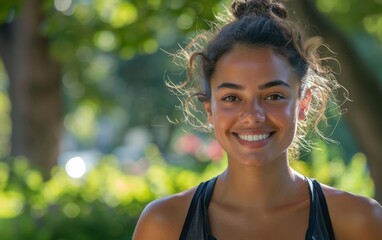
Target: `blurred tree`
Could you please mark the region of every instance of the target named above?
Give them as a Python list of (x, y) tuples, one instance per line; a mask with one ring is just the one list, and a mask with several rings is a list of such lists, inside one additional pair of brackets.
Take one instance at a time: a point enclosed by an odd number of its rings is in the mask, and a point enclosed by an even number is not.
[(185, 33), (208, 26), (205, 21), (197, 21), (197, 16), (201, 19), (212, 19), (213, 14), (212, 10), (218, 1), (196, 1), (174, 0), (169, 1), (155, 0), (97, 0), (93, 1), (81, 0), (19, 0), (15, 1), (2, 1), (0, 5), (0, 54), (9, 77), (9, 94), (12, 106), (11, 111), (12, 124), (11, 147), (11, 155), (24, 155), (35, 165), (43, 169), (44, 174), (47, 178), (51, 168), (57, 163), (60, 135), (62, 127), (62, 114), (61, 79), (64, 72), (70, 83), (79, 85), (87, 84), (88, 88), (93, 90), (98, 72), (105, 68), (112, 67), (111, 60), (104, 56), (98, 57), (99, 63), (93, 68), (93, 75), (85, 72), (89, 65), (90, 60), (99, 53), (117, 54), (119, 58), (128, 60), (137, 54), (151, 54), (157, 51), (160, 46), (168, 46), (175, 43), (180, 32)]
[[(157, 95), (156, 87), (163, 83), (163, 75), (158, 76), (158, 85), (151, 85), (155, 80), (145, 83), (140, 78), (146, 74), (153, 74), (154, 69), (161, 68), (162, 58), (148, 60), (133, 56), (157, 53), (159, 48), (168, 49), (182, 39), (178, 33), (190, 33), (208, 26), (204, 20), (212, 19), (213, 13), (219, 12), (220, 2), (231, 1), (172, 0), (17, 0), (5, 0), (0, 3), (0, 54), (9, 76), (9, 91), (12, 107), (12, 155), (26, 155), (36, 165), (43, 169), (46, 176), (52, 166), (56, 165), (63, 113), (69, 102), (63, 103), (61, 93), (67, 94), (78, 106), (75, 112), (66, 118), (67, 122), (75, 122), (76, 118), (83, 120), (73, 131), (95, 131), (90, 121), (85, 120), (100, 111), (97, 106), (117, 103), (129, 108), (129, 114), (136, 118), (131, 122), (139, 123), (143, 119), (154, 120), (149, 112), (167, 107), (161, 100), (148, 102), (144, 95)], [(381, 99), (381, 83), (382, 69), (380, 64), (381, 48), (373, 39), (382, 39), (381, 0), (366, 1), (346, 0), (304, 0), (302, 1), (286, 1), (296, 10), (292, 17), (298, 18), (300, 22), (315, 25), (334, 51), (342, 67), (339, 79), (349, 91), (354, 101), (347, 104), (349, 112), (345, 115), (360, 147), (367, 157), (376, 188), (376, 199), (382, 202), (382, 175), (378, 174), (382, 168), (380, 159), (381, 153), (381, 108), (377, 106)], [(124, 87), (112, 84), (122, 79), (112, 75), (116, 67), (115, 61), (121, 62), (119, 71), (126, 77)], [(136, 83), (141, 91), (135, 91), (131, 86)], [(150, 110), (145, 112), (140, 111), (143, 106)], [(147, 64), (144, 69), (138, 62)], [(130, 64), (134, 60), (137, 65)]]
[(17, 6), (20, 13), (14, 21), (3, 23), (0, 27), (0, 53), (7, 71), (10, 79), (9, 92), (11, 103), (12, 132), (11, 143), (13, 155), (24, 155), (31, 159), (35, 164), (44, 168), (46, 172), (54, 165), (57, 157), (58, 151), (61, 112), (60, 95), (60, 78), (61, 74), (60, 65), (50, 56), (48, 39), (41, 35), (40, 27), (43, 16), (41, 1), (35, 0), (26, 1), (21, 5), (17, 2), (9, 5), (9, 7), (13, 7)]
[[(382, 1), (377, 0), (371, 1), (339, 0), (305, 0), (303, 1), (288, 1), (292, 8), (296, 10), (292, 16), (304, 24), (310, 25), (309, 30), (322, 36), (332, 51), (336, 53), (335, 58), (339, 61), (339, 65), (335, 62), (329, 63), (334, 70), (339, 73), (337, 77), (341, 84), (348, 89), (351, 101), (346, 102), (343, 107), (349, 110), (344, 116), (354, 135), (357, 144), (367, 157), (370, 172), (375, 184), (375, 199), (382, 203), (382, 177), (380, 173), (382, 169), (382, 134), (382, 109), (379, 105), (382, 101), (382, 67), (380, 59), (382, 54)], [(339, 141), (347, 141), (345, 138)]]

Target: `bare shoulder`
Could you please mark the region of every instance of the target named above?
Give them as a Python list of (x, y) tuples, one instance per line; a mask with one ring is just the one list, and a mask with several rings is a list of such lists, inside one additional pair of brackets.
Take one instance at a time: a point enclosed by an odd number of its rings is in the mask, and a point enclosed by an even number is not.
[(134, 240), (149, 239), (164, 239), (168, 240), (173, 239), (179, 239), (180, 233), (191, 201), (196, 188), (192, 188), (183, 192), (153, 201), (146, 206), (141, 215), (136, 226), (133, 238)]
[(356, 239), (360, 239), (377, 240), (382, 239), (382, 207), (377, 201), (363, 196), (356, 195), (321, 184), (323, 189), (328, 206), (332, 223), (336, 238), (340, 240), (343, 239), (347, 240)]

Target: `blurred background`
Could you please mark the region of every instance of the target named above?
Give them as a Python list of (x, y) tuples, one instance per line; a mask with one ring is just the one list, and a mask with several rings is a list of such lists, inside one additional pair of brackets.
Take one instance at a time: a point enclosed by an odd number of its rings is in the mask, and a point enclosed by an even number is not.
[[(174, 63), (171, 55), (184, 46), (196, 32), (208, 28), (215, 15), (222, 13), (225, 6), (230, 6), (231, 1), (220, 0), (2, 0), (0, 5), (0, 239), (131, 239), (136, 222), (144, 206), (154, 199), (189, 188), (220, 173), (225, 166), (225, 155), (212, 136), (200, 133), (183, 124), (172, 124), (170, 120), (182, 119), (178, 98), (170, 93), (164, 83), (168, 78), (175, 82), (184, 81), (185, 71)], [(293, 163), (294, 167), (303, 173), (333, 186), (382, 201), (382, 50), (382, 0), (303, 0), (285, 2), (291, 8), (289, 15), (309, 34), (322, 36), (332, 51), (322, 49), (322, 54), (334, 56), (340, 63), (328, 61), (340, 83), (349, 90), (351, 100), (342, 105), (343, 115), (328, 110), (328, 136), (339, 143), (318, 141), (312, 151), (302, 153), (301, 160)], [(339, 99), (344, 99), (344, 92), (338, 92)]]

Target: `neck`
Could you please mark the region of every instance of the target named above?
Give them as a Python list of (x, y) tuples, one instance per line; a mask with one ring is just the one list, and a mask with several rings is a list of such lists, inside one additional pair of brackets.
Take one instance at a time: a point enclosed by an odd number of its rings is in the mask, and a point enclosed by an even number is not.
[(227, 169), (219, 178), (217, 188), (218, 199), (220, 199), (228, 204), (233, 204), (244, 207), (259, 208), (270, 208), (287, 204), (295, 194), (301, 193), (301, 185), (303, 177), (299, 174), (290, 168), (287, 160), (275, 161), (272, 165), (262, 166), (238, 166), (235, 164), (229, 164)]

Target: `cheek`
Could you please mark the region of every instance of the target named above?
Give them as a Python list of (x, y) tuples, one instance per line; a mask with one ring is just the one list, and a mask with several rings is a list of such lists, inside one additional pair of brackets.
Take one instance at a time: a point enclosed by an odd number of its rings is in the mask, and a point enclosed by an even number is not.
[(298, 119), (298, 109), (296, 104), (290, 104), (290, 105), (285, 111), (285, 116), (287, 123), (288, 121), (288, 126), (285, 126), (290, 130), (291, 134), (293, 131), (293, 136), (295, 132), (296, 132)]
[(238, 113), (238, 109), (236, 108), (230, 108), (224, 107), (220, 104), (219, 104), (214, 101), (213, 101), (211, 105), (211, 110), (213, 118), (215, 123), (219, 123), (220, 121), (224, 121), (226, 120), (235, 118)]
[(278, 125), (283, 126), (284, 124), (285, 128), (293, 128), (297, 123), (297, 113), (296, 104), (294, 103), (289, 103), (289, 104), (272, 109), (273, 115), (272, 113), (272, 118), (274, 122), (278, 122)]
[(239, 113), (237, 109), (227, 108), (225, 108), (220, 105), (216, 104), (212, 104), (212, 122), (214, 125), (215, 130), (215, 134), (222, 134), (222, 132), (228, 131), (232, 126), (233, 125), (237, 122)]

